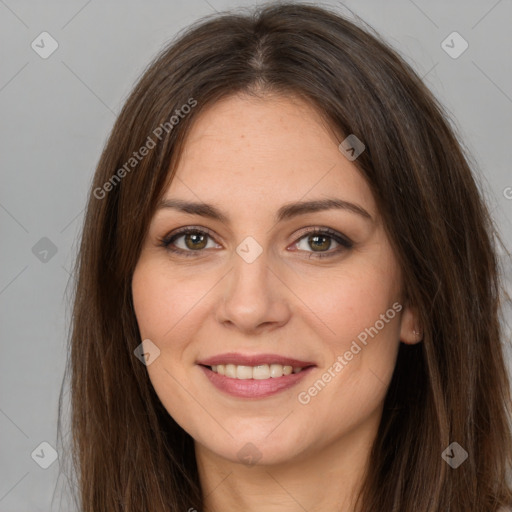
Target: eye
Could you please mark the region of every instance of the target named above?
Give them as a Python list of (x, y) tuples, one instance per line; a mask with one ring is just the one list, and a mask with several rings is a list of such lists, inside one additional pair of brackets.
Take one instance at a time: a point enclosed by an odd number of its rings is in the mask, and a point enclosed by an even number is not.
[(213, 247), (208, 245), (208, 238), (213, 239), (212, 235), (205, 229), (192, 228), (188, 227), (180, 230), (167, 236), (159, 242), (160, 244), (168, 250), (175, 253), (181, 254), (185, 256), (196, 256), (204, 249), (211, 248)]
[[(343, 235), (335, 231), (328, 228), (316, 228), (308, 232), (297, 241), (294, 245), (300, 250), (308, 251), (308, 248), (313, 248), (308, 258), (318, 258), (331, 257), (337, 255), (342, 252), (353, 247), (353, 242)], [(333, 244), (333, 242), (339, 246), (334, 250), (329, 251)]]

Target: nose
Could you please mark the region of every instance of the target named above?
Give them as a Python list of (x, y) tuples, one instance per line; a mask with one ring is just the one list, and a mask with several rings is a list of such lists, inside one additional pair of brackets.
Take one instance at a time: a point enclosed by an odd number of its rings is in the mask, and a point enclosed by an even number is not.
[(233, 257), (233, 266), (224, 280), (224, 284), (216, 314), (217, 321), (229, 328), (235, 328), (244, 333), (250, 333), (267, 332), (280, 327), (288, 322), (291, 314), (288, 299), (287, 288), (274, 269), (269, 268), (265, 250), (258, 258), (250, 263), (235, 253)]

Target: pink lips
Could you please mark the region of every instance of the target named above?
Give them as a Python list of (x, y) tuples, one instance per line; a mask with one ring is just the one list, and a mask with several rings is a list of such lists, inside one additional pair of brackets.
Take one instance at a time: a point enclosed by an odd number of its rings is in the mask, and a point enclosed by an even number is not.
[[(221, 391), (235, 397), (246, 398), (265, 398), (290, 388), (304, 378), (315, 367), (315, 363), (285, 357), (274, 354), (246, 355), (234, 353), (227, 353), (202, 360), (197, 363), (205, 375), (214, 386)], [(230, 378), (212, 371), (209, 367), (221, 364), (230, 364), (248, 366), (256, 366), (262, 364), (271, 364), (273, 363), (285, 366), (300, 367), (304, 369), (300, 372), (276, 378), (270, 378), (261, 380), (255, 379), (240, 379)]]

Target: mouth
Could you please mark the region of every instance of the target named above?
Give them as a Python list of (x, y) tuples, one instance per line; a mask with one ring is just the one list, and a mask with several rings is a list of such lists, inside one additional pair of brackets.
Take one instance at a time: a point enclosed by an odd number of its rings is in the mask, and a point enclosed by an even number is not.
[(310, 362), (269, 354), (245, 356), (231, 353), (214, 357), (197, 363), (210, 382), (217, 389), (232, 396), (243, 398), (265, 398), (290, 388), (304, 378), (316, 365)]

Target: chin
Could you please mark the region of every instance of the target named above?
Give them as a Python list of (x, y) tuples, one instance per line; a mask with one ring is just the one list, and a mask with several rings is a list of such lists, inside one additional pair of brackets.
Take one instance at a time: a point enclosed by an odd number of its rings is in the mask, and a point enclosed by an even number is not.
[(231, 462), (248, 466), (261, 465), (276, 465), (286, 463), (301, 456), (305, 452), (304, 438), (298, 434), (294, 435), (284, 430), (279, 433), (266, 430), (264, 434), (255, 435), (251, 436), (246, 432), (242, 435), (233, 434), (233, 438), (226, 439), (225, 443), (219, 443), (213, 444), (210, 437), (204, 447), (218, 456)]

